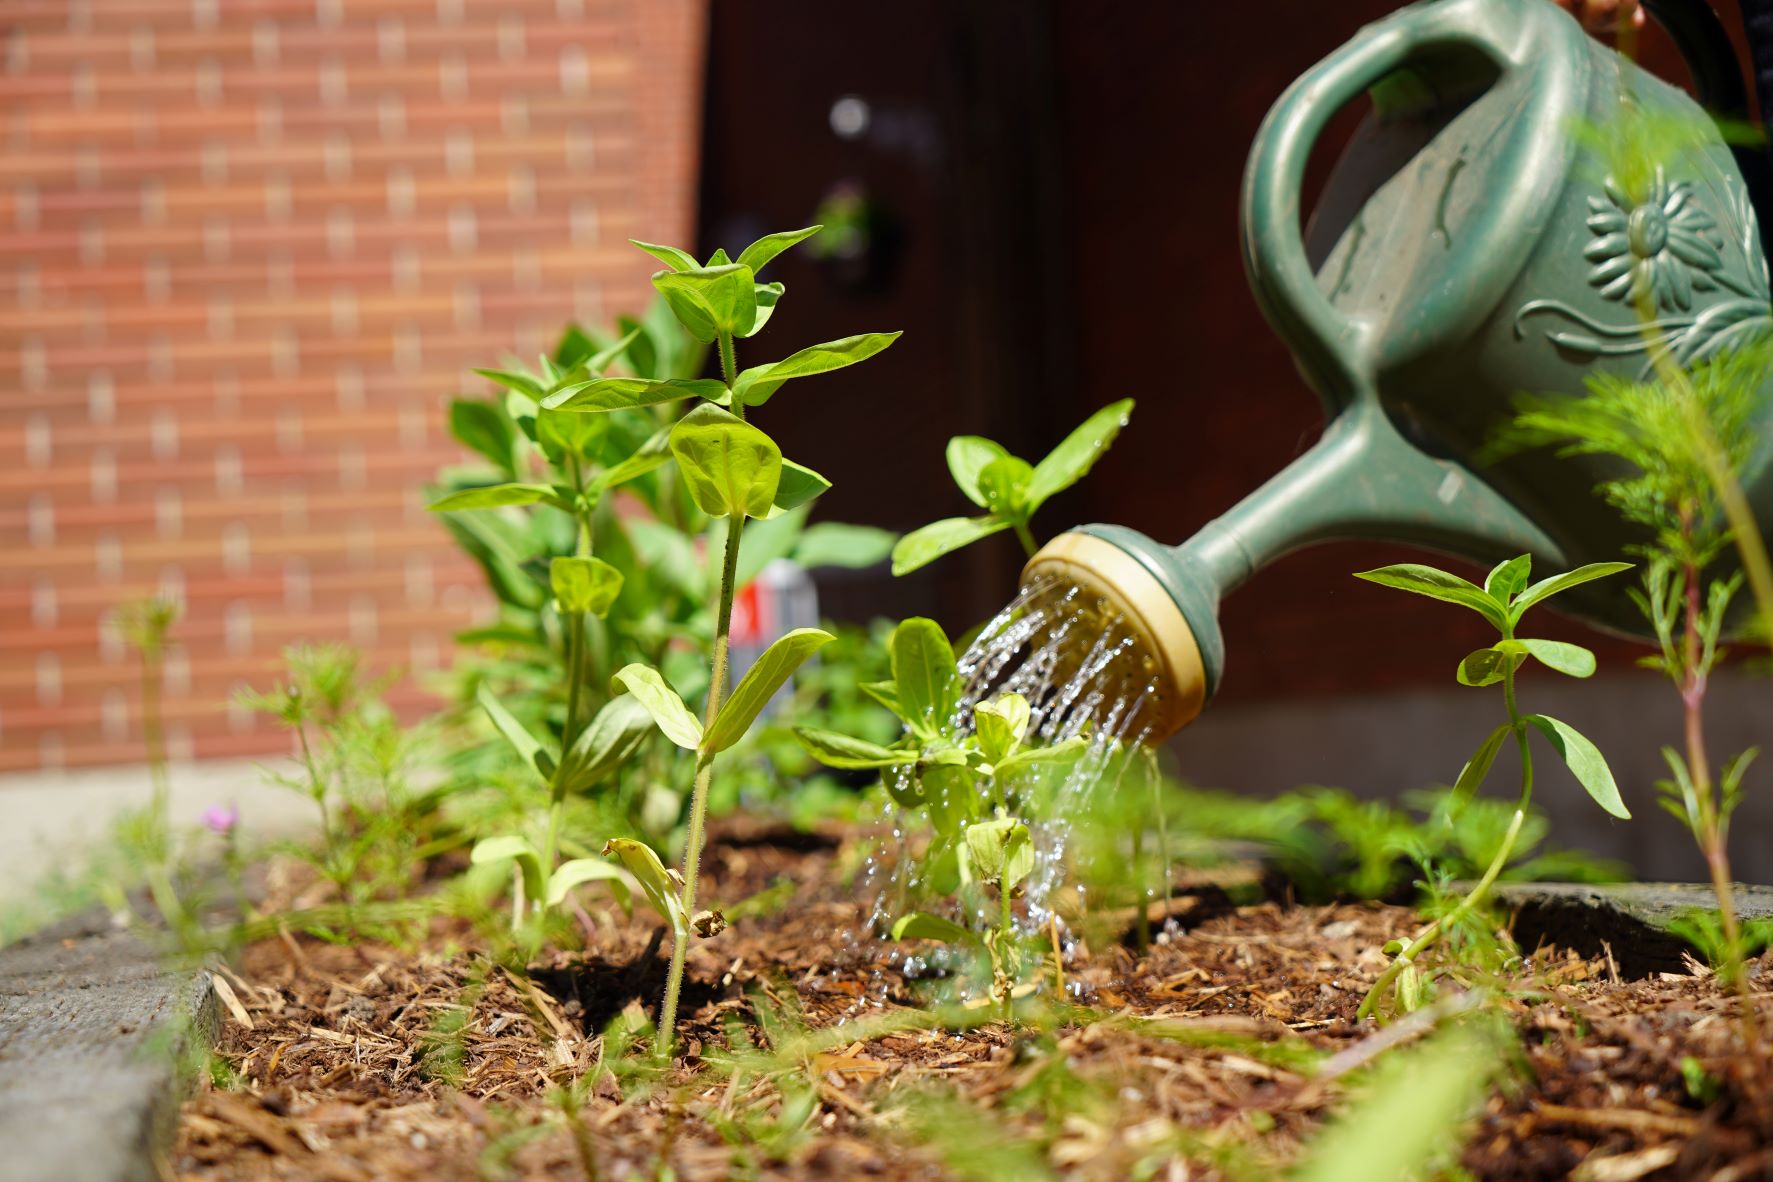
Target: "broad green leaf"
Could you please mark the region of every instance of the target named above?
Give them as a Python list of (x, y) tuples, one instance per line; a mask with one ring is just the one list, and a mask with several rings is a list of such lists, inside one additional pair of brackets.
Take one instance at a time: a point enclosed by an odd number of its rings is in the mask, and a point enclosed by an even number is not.
[(449, 431), (458, 442), (489, 459), (507, 474), (512, 474), (516, 437), (513, 422), (494, 405), (479, 400), (459, 399), (451, 402), (449, 414)]
[(486, 369), (473, 369), (474, 373), (489, 380), (506, 389), (538, 400), (544, 391), (543, 385), (530, 375), (521, 372)]
[(693, 398), (715, 400), (726, 396), (724, 384), (711, 379), (673, 379), (657, 380), (634, 377), (609, 377), (566, 386), (548, 395), (541, 404), (546, 411), (603, 412), (639, 408)]
[(611, 699), (593, 716), (562, 760), (562, 767), (555, 786), (561, 794), (586, 790), (605, 780), (634, 756), (653, 732), (655, 724), (652, 714), (636, 695), (624, 694)]
[(483, 683), (477, 690), (477, 700), (494, 725), (524, 760), (534, 768), (545, 781), (551, 779), (556, 767), (556, 760), (499, 701), (488, 685)]
[(896, 750), (853, 737), (814, 728), (796, 727), (793, 732), (803, 747), (821, 763), (839, 769), (862, 770), (888, 767), (916, 762), (919, 753), (914, 750)]
[(895, 628), (891, 640), (891, 665), (900, 703), (909, 726), (921, 734), (938, 735), (946, 731), (959, 699), (961, 684), (955, 655), (942, 629), (932, 619), (913, 617), (902, 622)]
[(1496, 684), (1504, 680), (1512, 662), (1518, 663), (1517, 658), (1494, 647), (1473, 651), (1463, 659), (1457, 669), (1456, 678), (1461, 685), (1480, 687)]
[(1566, 675), (1578, 678), (1587, 678), (1596, 671), (1596, 658), (1590, 650), (1576, 644), (1540, 639), (1519, 639), (1513, 642), (1541, 663)]
[(1494, 598), (1505, 603), (1521, 592), (1526, 587), (1531, 567), (1531, 555), (1521, 555), (1498, 564), (1487, 576), (1484, 586), (1485, 592)]
[(1630, 569), (1633, 564), (1621, 562), (1606, 562), (1589, 564), (1568, 572), (1546, 578), (1528, 587), (1515, 599), (1510, 608), (1510, 619), (1518, 621), (1527, 608), (1551, 596), (1588, 582)]
[(748, 368), (739, 374), (733, 392), (746, 406), (763, 405), (786, 380), (828, 372), (858, 363), (882, 351), (902, 335), (897, 331), (888, 333), (865, 333), (807, 347), (780, 361)]
[(1031, 718), (1031, 708), (1026, 698), (1019, 693), (1006, 693), (991, 701), (979, 704), (974, 710), (975, 728), (981, 750), (988, 761), (995, 764), (1009, 756), (1022, 742)]
[(986, 465), (979, 475), (979, 488), (988, 509), (994, 514), (1011, 519), (1025, 517), (1033, 511), (1027, 495), (1033, 470), (1026, 461), (1014, 456), (1005, 456)]
[(744, 249), (737, 261), (757, 272), (782, 252), (816, 234), (823, 228), (819, 224), (796, 230), (767, 234), (752, 243)]
[(858, 687), (862, 693), (884, 707), (905, 722), (904, 710), (899, 698), (896, 683), (888, 681), (858, 683)]
[(1607, 812), (1622, 819), (1630, 819), (1630, 813), (1624, 805), (1611, 772), (1603, 756), (1591, 741), (1567, 724), (1547, 716), (1534, 714), (1526, 716), (1526, 721), (1538, 728), (1559, 752), (1565, 764), (1593, 799)]
[(808, 527), (797, 542), (791, 557), (805, 568), (833, 567), (856, 569), (872, 566), (887, 558), (899, 536), (890, 531), (873, 527), (830, 522), (823, 522)]
[(699, 267), (697, 260), (687, 252), (672, 246), (648, 243), (639, 240), (629, 239), (630, 243), (651, 255), (668, 266), (678, 270), (693, 270)]
[(721, 706), (701, 745), (701, 757), (706, 759), (729, 747), (744, 735), (768, 701), (812, 654), (835, 638), (830, 633), (814, 628), (793, 629), (769, 646), (747, 671), (731, 695)]
[(453, 512), (479, 510), (545, 503), (564, 510), (570, 508), (550, 485), (508, 483), (461, 490), (447, 495), (432, 503), (429, 507), (433, 512)]
[(605, 416), (544, 409), (539, 414), (537, 426), (537, 441), (550, 461), (561, 465), (569, 455), (583, 461), (593, 457), (609, 430), (609, 419)]
[(994, 774), (1001, 775), (1029, 766), (1073, 763), (1082, 756), (1088, 746), (1088, 741), (1080, 736), (1045, 747), (1023, 747), (995, 764)]
[(563, 862), (549, 878), (544, 905), (551, 908), (563, 902), (572, 889), (590, 880), (607, 883), (624, 911), (631, 908), (632, 894), (628, 878), (618, 867), (601, 859), (583, 858)]
[(539, 853), (527, 839), (514, 835), (502, 835), (483, 839), (476, 843), (470, 854), (471, 864), (486, 864), (516, 861), (523, 876), (524, 892), (531, 903), (541, 901), (547, 892)]
[(691, 335), (704, 342), (711, 342), (721, 333), (744, 337), (753, 329), (757, 312), (755, 277), (750, 268), (739, 264), (727, 264), (660, 272), (653, 276), (653, 285), (664, 297), (679, 321)]
[(979, 879), (1011, 890), (1032, 872), (1034, 865), (1034, 854), (1029, 832), (1023, 823), (1013, 818), (1000, 818), (974, 823), (965, 830), (965, 850), (971, 873)]
[(551, 362), (559, 369), (570, 370), (600, 351), (597, 338), (575, 323), (570, 323), (563, 331), (552, 353)]
[(1500, 631), (1504, 629), (1503, 608), (1481, 589), (1468, 581), (1438, 569), (1418, 564), (1398, 564), (1355, 574), (1355, 577), (1384, 586), (1419, 594), (1478, 611)]
[(902, 537), (892, 550), (892, 573), (896, 576), (908, 574), (944, 555), (974, 542), (1011, 528), (1013, 522), (994, 516), (944, 519), (925, 526)]
[(656, 669), (641, 663), (634, 663), (626, 666), (614, 675), (612, 689), (617, 685), (635, 697), (647, 710), (662, 733), (679, 747), (693, 751), (699, 748), (703, 735), (702, 725), (676, 692)]
[(795, 462), (783, 459), (779, 481), (773, 502), (776, 509), (785, 510), (796, 508), (821, 495), (831, 487), (831, 482), (818, 473)]
[(981, 473), (990, 463), (1008, 456), (1008, 451), (995, 441), (979, 436), (953, 436), (946, 447), (946, 462), (952, 477), (958, 487), (968, 499), (981, 508), (988, 507), (979, 482)]
[(1461, 802), (1469, 798), (1484, 781), (1504, 741), (1512, 732), (1512, 725), (1504, 722), (1489, 733), (1462, 769), (1453, 787), (1454, 800)]
[(598, 618), (605, 617), (621, 590), (624, 579), (622, 572), (610, 564), (594, 557), (554, 557), (550, 564), (550, 583), (560, 611), (567, 613), (588, 613)]
[(1052, 496), (1074, 484), (1086, 474), (1127, 423), (1134, 405), (1133, 399), (1123, 399), (1098, 410), (1036, 465), (1027, 486), (1026, 503), (1030, 514)]
[(616, 856), (639, 884), (652, 907), (671, 927), (678, 936), (688, 935), (689, 923), (678, 894), (679, 888), (654, 851), (644, 843), (630, 839), (617, 838), (607, 841), (602, 853)]
[(711, 517), (740, 516), (764, 517), (771, 511), (782, 476), (783, 460), (779, 448), (766, 434), (720, 407), (704, 403), (685, 415), (672, 429), (670, 446), (696, 504)]
[(950, 920), (921, 912), (914, 912), (901, 917), (893, 924), (892, 937), (896, 940), (922, 939), (948, 943), (972, 943), (976, 938), (970, 930)]
[(647, 439), (639, 448), (624, 459), (599, 473), (589, 484), (588, 491), (594, 495), (599, 495), (607, 490), (643, 476), (668, 462), (671, 458), (669, 446), (670, 428), (662, 428)]

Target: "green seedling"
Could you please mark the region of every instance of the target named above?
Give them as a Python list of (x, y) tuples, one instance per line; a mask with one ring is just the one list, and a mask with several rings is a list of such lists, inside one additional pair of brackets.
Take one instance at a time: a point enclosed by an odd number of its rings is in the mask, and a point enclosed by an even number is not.
[[(636, 661), (663, 669), (694, 698), (704, 693), (713, 638), (721, 546), (700, 550), (695, 540), (709, 526), (671, 455), (671, 433), (682, 405), (666, 402), (617, 413), (587, 414), (540, 405), (556, 391), (597, 379), (669, 384), (693, 381), (706, 351), (684, 332), (661, 295), (642, 318), (621, 317), (607, 335), (569, 327), (553, 352), (534, 365), (476, 371), (501, 388), (493, 399), (463, 397), (450, 404), (449, 430), (479, 462), (442, 472), (433, 506), (464, 552), (479, 565), (498, 604), (498, 619), (458, 636), (467, 655), (452, 667), (460, 698), (474, 710), (488, 687), (525, 729), (560, 749), (610, 701), (612, 674)], [(680, 824), (686, 793), (676, 791), (678, 751), (655, 734), (594, 795), (572, 798), (573, 824), (589, 830), (646, 833), (665, 838)], [(748, 523), (736, 581), (742, 586), (773, 559), (790, 557), (804, 566), (866, 566), (884, 560), (896, 536), (884, 531), (829, 522), (807, 525), (808, 505)], [(529, 793), (452, 793), (452, 811), (475, 810), (481, 831), (506, 832), (530, 809)], [(500, 781), (509, 764), (501, 743), (473, 745), (452, 760), (458, 780), (468, 785)], [(793, 788), (792, 780), (752, 761), (747, 795), (754, 799)]]
[(959, 436), (949, 439), (946, 455), (949, 471), (962, 493), (985, 513), (980, 516), (944, 519), (918, 529), (902, 538), (892, 551), (894, 575), (908, 574), (952, 551), (1006, 530), (1013, 530), (1030, 557), (1037, 548), (1028, 523), (1047, 500), (1081, 480), (1129, 420), (1134, 401), (1126, 398), (1096, 412), (1034, 466), (991, 440), (978, 436)]
[[(804, 348), (782, 360), (738, 370), (735, 341), (751, 337), (766, 325), (785, 290), (780, 283), (759, 283), (757, 272), (783, 251), (818, 232), (816, 227), (764, 236), (746, 248), (736, 262), (720, 249), (704, 264), (676, 247), (634, 243), (666, 265), (652, 280), (681, 326), (696, 340), (717, 345), (721, 380), (592, 376), (557, 384), (538, 400), (541, 411), (575, 413), (579, 418), (693, 400), (695, 405), (671, 426), (665, 444), (692, 501), (709, 519), (723, 523), (723, 558), (704, 716), (699, 722), (659, 669), (639, 662), (617, 672), (614, 683), (644, 706), (668, 740), (694, 753), (696, 766), (678, 905), (681, 916), (694, 916), (709, 791), (716, 757), (745, 734), (771, 696), (830, 635), (815, 629), (798, 630), (772, 644), (725, 701), (731, 617), (745, 520), (771, 518), (800, 508), (831, 486), (819, 473), (785, 458), (776, 442), (747, 419), (747, 410), (765, 405), (786, 382), (839, 369), (867, 359), (891, 345), (899, 333), (862, 334)], [(672, 1047), (689, 930), (674, 920), (673, 952), (659, 1022), (659, 1050), (667, 1055)]]
[[(139, 654), (142, 733), (151, 784), (151, 798), (145, 809), (121, 820), (116, 833), (132, 859), (142, 868), (150, 898), (169, 931), (189, 946), (197, 933), (197, 924), (175, 886), (177, 856), (169, 809), (169, 776), (161, 698), (165, 655), (172, 631), (184, 612), (181, 603), (168, 597), (155, 597), (122, 604), (113, 614), (112, 623), (126, 644)], [(123, 910), (121, 888), (109, 888), (114, 912)]]
[(898, 806), (928, 819), (933, 839), (924, 856), (935, 891), (946, 894), (981, 886), (996, 892), (998, 921), (981, 934), (945, 918), (918, 911), (903, 915), (891, 929), (894, 939), (926, 939), (984, 948), (993, 966), (992, 998), (1007, 1012), (1019, 965), (1013, 922), (1013, 902), (1035, 864), (1029, 829), (1015, 815), (1027, 802), (1017, 788), (1018, 775), (1030, 768), (1075, 762), (1088, 743), (1080, 737), (1042, 748), (1028, 743), (1032, 711), (1025, 697), (1011, 692), (975, 707), (970, 732), (959, 717), (963, 685), (951, 643), (934, 620), (911, 618), (897, 626), (891, 640), (893, 680), (862, 687), (904, 722), (904, 737), (891, 746), (812, 728), (797, 728), (796, 735), (817, 760), (835, 768), (880, 770), (886, 791)]
[(1500, 633), (1497, 643), (1466, 655), (1455, 673), (1460, 684), (1479, 688), (1501, 684), (1507, 719), (1484, 738), (1457, 778), (1453, 791), (1462, 798), (1482, 785), (1501, 747), (1512, 738), (1519, 752), (1522, 779), (1518, 800), (1504, 835), (1482, 877), (1461, 901), (1410, 940), (1387, 947), (1394, 959), (1360, 1005), (1357, 1016), (1365, 1019), (1395, 983), (1402, 1009), (1414, 1009), (1422, 997), (1423, 981), (1415, 960), (1447, 930), (1479, 906), (1508, 862), (1528, 814), (1534, 784), (1530, 732), (1542, 733), (1589, 795), (1612, 816), (1630, 818), (1602, 753), (1586, 737), (1565, 722), (1540, 714), (1522, 714), (1516, 702), (1516, 673), (1530, 659), (1568, 676), (1586, 678), (1596, 670), (1594, 654), (1581, 646), (1564, 642), (1519, 637), (1516, 633), (1526, 610), (1548, 598), (1582, 584), (1631, 568), (1629, 563), (1596, 563), (1528, 585), (1531, 557), (1524, 555), (1496, 565), (1481, 588), (1453, 574), (1414, 564), (1395, 565), (1357, 574), (1364, 580), (1455, 604), (1477, 612)]
[(1631, 381), (1602, 373), (1589, 378), (1587, 398), (1562, 401), (1527, 399), (1501, 447), (1554, 446), (1563, 454), (1613, 456), (1630, 465), (1630, 473), (1600, 485), (1598, 491), (1626, 520), (1642, 528), (1650, 540), (1636, 548), (1648, 560), (1633, 597), (1656, 636), (1658, 651), (1640, 663), (1667, 675), (1682, 699), (1683, 746), (1662, 749), (1672, 777), (1658, 783), (1659, 803), (1688, 829), (1706, 862), (1717, 901), (1725, 946), (1718, 976), (1739, 991), (1745, 1035), (1758, 1046), (1758, 1022), (1743, 969), (1743, 937), (1734, 902), (1728, 846), (1730, 820), (1741, 799), (1743, 775), (1757, 752), (1750, 748), (1714, 769), (1705, 734), (1704, 708), (1712, 672), (1724, 652), (1720, 642), (1744, 576), (1716, 569), (1734, 542), (1743, 542), (1728, 497), (1759, 442), (1756, 408), (1769, 350), (1760, 346), (1733, 351), (1687, 370), (1666, 362), (1656, 367), (1652, 381)]

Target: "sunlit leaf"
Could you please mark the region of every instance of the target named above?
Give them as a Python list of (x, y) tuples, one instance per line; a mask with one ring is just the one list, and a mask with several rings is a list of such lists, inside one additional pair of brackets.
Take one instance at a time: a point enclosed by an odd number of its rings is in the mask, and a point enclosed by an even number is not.
[(608, 841), (603, 849), (603, 854), (616, 856), (641, 887), (643, 892), (654, 909), (672, 928), (678, 937), (688, 937), (689, 921), (678, 895), (679, 886), (668, 873), (655, 852), (644, 843), (630, 839), (616, 838)]
[(432, 503), (429, 507), (433, 512), (453, 512), (499, 508), (544, 503), (563, 509), (570, 508), (551, 486), (538, 484), (507, 483), (466, 489), (449, 494)]
[(594, 557), (569, 556), (552, 558), (550, 565), (550, 583), (560, 610), (566, 613), (588, 613), (598, 618), (604, 618), (622, 589), (624, 574), (609, 563)]
[(602, 412), (640, 408), (692, 398), (715, 400), (726, 396), (726, 389), (721, 382), (710, 379), (670, 379), (658, 380), (636, 377), (606, 377), (566, 386), (548, 395), (541, 404), (545, 410), (565, 412)]
[(1505, 602), (1517, 595), (1526, 587), (1531, 567), (1531, 555), (1521, 555), (1498, 564), (1485, 579), (1484, 590), (1491, 596)]
[(1420, 564), (1398, 564), (1355, 574), (1355, 577), (1384, 586), (1419, 594), (1472, 609), (1480, 613), (1500, 631), (1504, 628), (1503, 607), (1477, 586), (1455, 575)]
[(694, 500), (703, 511), (713, 517), (740, 516), (764, 517), (770, 512), (782, 477), (783, 459), (779, 448), (766, 434), (720, 407), (704, 403), (683, 417), (672, 429), (670, 446)]
[(556, 767), (556, 759), (501, 703), (488, 685), (482, 683), (476, 692), (477, 700), (490, 720), (526, 763), (532, 766), (544, 781), (551, 779)]
[(541, 900), (545, 893), (545, 884), (539, 854), (527, 839), (514, 835), (502, 835), (483, 839), (475, 844), (470, 854), (470, 863), (478, 865), (511, 861), (516, 862), (523, 877), (525, 894), (531, 902)]
[(780, 361), (748, 368), (739, 374), (734, 386), (735, 395), (747, 406), (763, 405), (786, 380), (828, 372), (858, 363), (882, 351), (899, 338), (900, 332), (861, 334), (807, 347)]
[(914, 912), (901, 917), (893, 924), (892, 937), (896, 940), (924, 939), (947, 943), (965, 943), (974, 941), (976, 937), (970, 930), (950, 920), (921, 912)]
[(1630, 569), (1633, 564), (1621, 562), (1606, 562), (1589, 564), (1571, 571), (1544, 579), (1526, 588), (1510, 605), (1510, 617), (1517, 622), (1528, 608), (1549, 597), (1588, 582)]
[(913, 617), (902, 622), (895, 628), (891, 640), (891, 664), (899, 701), (909, 725), (921, 734), (937, 735), (945, 730), (958, 703), (961, 686), (956, 658), (943, 630), (932, 619)]
[(607, 884), (624, 911), (631, 909), (632, 895), (628, 877), (617, 867), (601, 859), (583, 858), (563, 862), (549, 878), (544, 903), (551, 908), (559, 905), (575, 887), (591, 881), (599, 881)]
[(1623, 803), (1613, 776), (1602, 754), (1591, 741), (1566, 723), (1546, 715), (1527, 715), (1526, 720), (1542, 732), (1559, 752), (1565, 764), (1593, 799), (1607, 812), (1622, 819), (1629, 819), (1631, 815)]
[(607, 779), (637, 754), (656, 726), (650, 709), (634, 694), (622, 694), (605, 703), (581, 732), (564, 757), (556, 786), (561, 794), (586, 790)]
[(1086, 474), (1127, 423), (1134, 405), (1133, 399), (1124, 399), (1111, 404), (1094, 413), (1035, 466), (1025, 494), (1028, 510), (1031, 514), (1052, 496), (1074, 484)]
[(1026, 698), (1019, 693), (1006, 693), (990, 701), (981, 703), (974, 710), (975, 728), (981, 750), (987, 759), (994, 764), (1010, 755), (1021, 744), (1031, 717), (1031, 708)]
[(641, 663), (633, 663), (618, 671), (612, 681), (634, 696), (647, 710), (662, 733), (679, 747), (693, 751), (699, 748), (703, 735), (703, 726), (658, 670)]
[(981, 508), (988, 506), (979, 484), (980, 474), (988, 464), (1010, 455), (1001, 445), (992, 440), (979, 436), (955, 436), (949, 440), (946, 450), (946, 462), (952, 477), (958, 487), (968, 499)]
[(896, 576), (910, 573), (946, 554), (989, 536), (1011, 528), (1012, 522), (995, 516), (944, 519), (922, 527), (902, 537), (892, 550), (892, 573)]
[(835, 769), (866, 770), (913, 763), (919, 758), (916, 750), (896, 750), (853, 737), (815, 728), (795, 727), (794, 733), (802, 746), (820, 762)]
[(819, 224), (796, 230), (767, 234), (753, 242), (743, 250), (737, 261), (741, 264), (749, 267), (755, 272), (760, 272), (764, 266), (784, 251), (818, 233), (822, 228)]
[(801, 628), (789, 631), (773, 643), (754, 663), (719, 710), (700, 747), (702, 757), (707, 758), (729, 747), (744, 735), (765, 705), (801, 665), (817, 650), (835, 639), (830, 633), (815, 628)]

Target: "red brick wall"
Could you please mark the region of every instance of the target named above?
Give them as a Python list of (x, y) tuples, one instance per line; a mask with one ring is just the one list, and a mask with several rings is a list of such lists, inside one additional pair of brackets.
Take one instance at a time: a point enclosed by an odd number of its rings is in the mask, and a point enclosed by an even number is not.
[[(281, 647), (301, 639), (353, 641), (377, 668), (423, 670), (447, 659), (451, 634), (484, 607), (475, 576), (424, 510), (419, 485), (459, 454), (442, 428), (443, 404), (473, 365), (540, 351), (569, 317), (598, 322), (647, 298), (646, 267), (625, 239), (685, 240), (692, 225), (703, 14), (699, 0), (10, 0), (0, 12), (0, 548), (0, 771), (141, 759), (136, 665), (103, 621), (115, 604), (166, 589), (188, 603), (167, 675), (169, 742), (175, 757), (281, 751), (283, 735), (225, 706), (234, 688), (274, 677)], [(411, 705), (420, 692), (410, 678), (394, 696)]]

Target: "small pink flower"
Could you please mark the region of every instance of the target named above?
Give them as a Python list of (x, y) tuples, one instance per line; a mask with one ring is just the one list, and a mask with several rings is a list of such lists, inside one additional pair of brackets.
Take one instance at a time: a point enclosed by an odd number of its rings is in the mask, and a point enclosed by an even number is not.
[(225, 805), (215, 803), (203, 811), (201, 818), (202, 824), (216, 834), (226, 836), (232, 833), (239, 821), (239, 813), (237, 805), (232, 801)]

